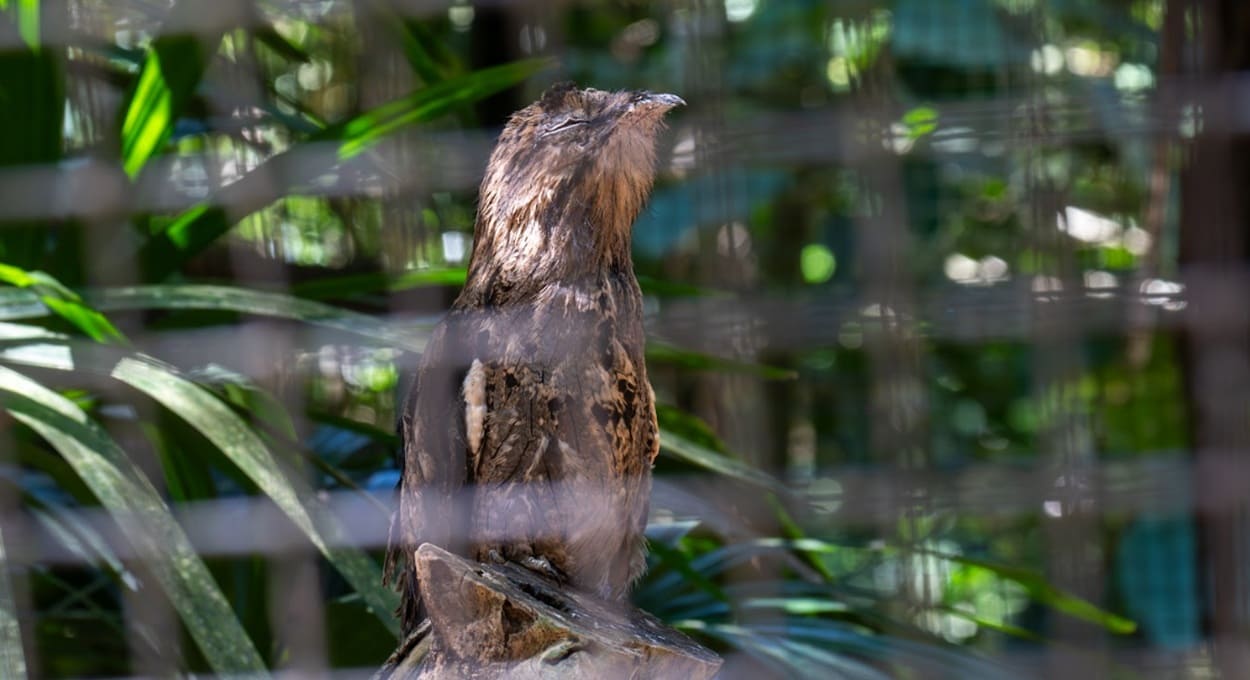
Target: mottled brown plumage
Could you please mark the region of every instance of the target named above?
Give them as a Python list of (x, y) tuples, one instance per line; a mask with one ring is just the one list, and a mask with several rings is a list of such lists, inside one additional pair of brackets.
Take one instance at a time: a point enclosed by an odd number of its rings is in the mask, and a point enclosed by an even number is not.
[(568, 84), (553, 87), (537, 102), (511, 116), (491, 157), (482, 185), (467, 283), (446, 318), (433, 332), (402, 413), (403, 470), (399, 508), (392, 525), (391, 568), (399, 571), (404, 629), (410, 632), (423, 618), (412, 553), (420, 543), (430, 542), (481, 561), (511, 561), (610, 600), (624, 597), (641, 571), (652, 462), (659, 448), (656, 416), (643, 358), (642, 299), (632, 268), (629, 232), (653, 185), (656, 137), (664, 113), (682, 100), (672, 95), (575, 89)]

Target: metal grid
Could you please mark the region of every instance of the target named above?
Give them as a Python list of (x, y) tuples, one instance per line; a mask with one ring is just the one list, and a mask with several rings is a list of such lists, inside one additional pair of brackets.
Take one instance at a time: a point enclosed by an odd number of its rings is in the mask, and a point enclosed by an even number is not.
[[(677, 186), (685, 202), (658, 204), (649, 219), (662, 222), (676, 204), (691, 244), (662, 266), (693, 284), (725, 295), (657, 298), (647, 319), (653, 340), (738, 361), (788, 365), (798, 380), (771, 382), (749, 374), (693, 375), (661, 368), (655, 389), (705, 418), (735, 451), (821, 501), (818, 519), (832, 535), (873, 533), (915, 548), (950, 539), (932, 526), (984, 519), (991, 535), (1031, 527), (1026, 550), (1052, 584), (1101, 606), (1119, 607), (1127, 593), (1156, 595), (1169, 614), (1129, 643), (1059, 616), (1045, 622), (1047, 646), (997, 646), (985, 652), (1046, 676), (1096, 677), (1125, 666), (1157, 677), (1240, 676), (1250, 650), (1245, 641), (1244, 412), (1246, 389), (1243, 228), (1232, 170), (1238, 160), (1218, 153), (1246, 131), (1245, 85), (1234, 68), (1218, 64), (1218, 35), (1168, 35), (1185, 12), (1207, 30), (1216, 20), (1201, 3), (1168, 2), (1159, 40), (1158, 83), (1145, 93), (1105, 102), (1103, 92), (1076, 88), (1056, 104), (1052, 84), (1016, 47), (1046, 45), (1061, 3), (1000, 3), (1019, 34), (985, 42), (997, 53), (993, 95), (936, 103), (940, 132), (921, 142), (901, 130), (900, 76), (909, 64), (950, 48), (954, 61), (984, 57), (951, 45), (977, 44), (992, 31), (968, 22), (974, 3), (937, 3), (948, 10), (913, 16), (919, 3), (895, 3), (891, 20), (931, 29), (899, 37), (885, 66), (859, 74), (848, 94), (803, 111), (736, 113), (732, 52), (740, 35), (721, 4), (674, 2), (646, 8), (668, 33), (679, 59), (666, 77), (693, 107), (673, 127), (657, 198)], [(427, 131), (399, 137), (370, 158), (337, 164), (333, 148), (307, 147), (265, 159), (216, 151), (157, 160), (133, 188), (111, 161), (92, 161), (0, 170), (0, 221), (77, 217), (101, 235), (87, 238), (107, 256), (87, 262), (96, 284), (124, 283), (135, 254), (112, 237), (120, 214), (183, 210), (212, 195), (240, 218), (291, 192), (376, 205), (395, 219), (381, 240), (408, 244), (430, 236), (409, 218), (436, 192), (472, 192), (493, 131)], [(263, 554), (270, 564), (270, 625), (291, 652), (286, 667), (293, 677), (329, 672), (316, 555), (269, 502), (240, 497), (174, 508), (198, 553), (212, 558)], [(837, 286), (776, 290), (755, 286), (759, 255), (735, 236), (734, 225), (751, 225), (752, 173), (762, 169), (850, 182), (867, 198), (845, 209), (838, 227), (854, 244), (854, 261), (838, 263)], [(934, 245), (915, 227), (960, 200), (935, 188), (929, 202), (906, 201), (914, 163), (940, 168), (987, 165), (1020, 177), (1009, 210), (1024, 226), (1004, 247), (1036, 255), (1034, 272), (995, 276), (980, 259), (976, 276), (943, 278), (924, 254)], [(1089, 275), (1071, 219), (1057, 227), (1070, 202), (1046, 166), (1058, 152), (1088, 144), (1108, 144), (1146, 162), (1152, 196), (1139, 202), (1141, 227), (1155, 245), (1136, 268), (1109, 278)], [(1024, 394), (1048, 423), (1034, 430), (1027, 455), (964, 454), (948, 442), (938, 374), (947, 353), (995, 351), (1005, 345), (1028, 349)], [(339, 336), (250, 321), (227, 330), (136, 331), (135, 344), (180, 366), (227, 365), (262, 382), (290, 381), (335, 360)], [(1174, 448), (1112, 450), (1102, 444), (1106, 413), (1088, 410), (1081, 379), (1091, 371), (1090, 343), (1109, 337), (1130, 369), (1166, 362), (1176, 382), (1164, 388), (1127, 385), (1131, 399), (1178, 399), (1171, 408), (1191, 439)], [(35, 608), (23, 590), (23, 571), (83, 561), (45, 522), (35, 521), (5, 495), (4, 554), (23, 626), (32, 626)], [(679, 516), (694, 516), (728, 534), (764, 532), (773, 520), (724, 502), (737, 491), (706, 479), (671, 476), (658, 479), (655, 505)], [(563, 13), (588, 8), (502, 1), (475, 5), (481, 13), (547, 35), (544, 49), (574, 68), (588, 51), (563, 32)], [(123, 613), (136, 673), (159, 675), (178, 669), (178, 654), (154, 655), (141, 632), (176, 626), (169, 604), (138, 593), (125, 598)], [(151, 14), (147, 2), (103, 3), (69, 2), (63, 25), (49, 23), (46, 42), (67, 44)], [(389, 494), (328, 496), (352, 546), (381, 548)], [(203, 31), (314, 13), (328, 3), (274, 2), (259, 15), (216, 2), (182, 26), (136, 27), (135, 31)], [(285, 274), (243, 243), (233, 243), (237, 284), (269, 286)], [(396, 329), (429, 325), (441, 301), (388, 300)], [(843, 383), (807, 378), (805, 361), (824, 351), (851, 358)], [(381, 101), (396, 93), (394, 55), (370, 55), (382, 67), (360, 78)], [(96, 508), (65, 510), (107, 539), (120, 529)], [(112, 108), (117, 92), (75, 90), (81, 110)], [(105, 313), (127, 309), (124, 296), (103, 291), (86, 297)], [(409, 18), (442, 15), (446, 3), (397, 3)], [(857, 431), (858, 451), (818, 422), (831, 411), (833, 426)], [(897, 605), (905, 611), (933, 594), (901, 587)], [(331, 3), (317, 22), (346, 22), (346, 3)], [(927, 565), (911, 562), (892, 577), (925, 580)], [(4, 349), (4, 359), (26, 367), (46, 360)], [(214, 106), (233, 111), (235, 92), (221, 87)], [(177, 173), (199, 167), (207, 181), (189, 185)], [(866, 27), (881, 15), (853, 12)]]

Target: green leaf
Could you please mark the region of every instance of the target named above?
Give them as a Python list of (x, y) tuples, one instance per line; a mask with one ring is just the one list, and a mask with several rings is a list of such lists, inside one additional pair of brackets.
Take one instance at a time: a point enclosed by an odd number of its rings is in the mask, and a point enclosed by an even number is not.
[(378, 272), (333, 277), (302, 282), (292, 286), (291, 292), (300, 297), (319, 299), (335, 298), (340, 299), (349, 298), (353, 296), (381, 292), (394, 292), (428, 286), (463, 286), (467, 277), (467, 270), (463, 267), (444, 267), (423, 269), (405, 272), (397, 276), (392, 276)]
[(775, 380), (792, 380), (798, 376), (795, 371), (752, 362), (713, 356), (708, 354), (682, 348), (656, 340), (649, 340), (646, 347), (646, 357), (649, 362), (665, 363), (688, 369), (747, 374)]
[(399, 436), (392, 430), (383, 430), (373, 425), (348, 418), (322, 412), (308, 412), (308, 417), (313, 421), (348, 431), (364, 435), (389, 448), (393, 448), (399, 446), (401, 442)]
[(935, 609), (951, 616), (968, 620), (984, 628), (1022, 639), (1037, 642), (1044, 642), (1044, 638), (1024, 628), (988, 618), (977, 614), (954, 607), (938, 605)]
[(449, 69), (438, 62), (440, 58), (446, 59), (449, 55), (444, 53), (434, 54), (439, 42), (417, 22), (407, 21), (386, 2), (379, 0), (372, 0), (368, 3), (370, 11), (375, 13), (382, 19), (382, 23), (394, 34), (411, 68), (424, 84), (431, 85), (443, 81), (447, 75), (457, 73), (459, 64), (453, 64)]
[(308, 63), (311, 59), (309, 54), (292, 43), (271, 27), (265, 26), (253, 30), (252, 34), (256, 40), (265, 45), (278, 54), (291, 61), (301, 63)]
[[(413, 352), (423, 351), (430, 329), (419, 327), (401, 328), (374, 317), (287, 295), (226, 286), (200, 285), (152, 285), (110, 288), (87, 292), (87, 298), (94, 307), (107, 311), (142, 309), (197, 310), (231, 311), (248, 314), (288, 319), (321, 326), (367, 338), (395, 348)], [(0, 320), (39, 318), (50, 313), (37, 296), (25, 291), (0, 291)]]
[(411, 124), (432, 120), (458, 108), (499, 92), (520, 82), (551, 65), (550, 59), (528, 59), (480, 70), (428, 86), (404, 98), (385, 104), (345, 122), (328, 128), (313, 138), (319, 140), (334, 140), (340, 143), (338, 155), (341, 161), (351, 158), (370, 148), (387, 136)]
[(40, 14), (40, 0), (17, 0), (16, 6), (18, 30), (23, 40), (31, 50), (38, 51), (41, 45)]
[[(330, 167), (305, 166), (294, 161), (304, 149), (301, 144), (270, 159), (205, 201), (184, 211), (162, 232), (155, 235), (142, 247), (139, 258), (149, 279), (163, 279), (178, 268), (181, 264), (225, 233), (240, 219), (309, 183)], [(477, 71), (426, 87), (411, 95), (383, 105), (347, 121), (326, 128), (310, 136), (308, 143), (333, 142), (338, 144), (338, 159), (345, 160), (360, 154), (391, 134), (409, 125), (433, 120), (455, 109), (506, 89), (550, 64), (548, 59), (520, 61)], [(274, 186), (274, 176), (287, 177), (287, 186)]]
[(38, 345), (0, 350), (1, 360), (57, 370), (89, 372), (108, 375), (146, 394), (193, 427), (215, 446), (282, 510), (360, 595), (372, 613), (398, 637), (398, 625), (391, 614), (399, 602), (396, 593), (382, 585), (381, 570), (373, 560), (350, 544), (347, 534), (304, 484), (287, 476), (257, 433), (227, 405), (206, 389), (181, 376), (172, 368), (140, 355), (123, 354), (120, 350), (65, 341), (55, 343), (41, 338)]
[(161, 151), (171, 136), (176, 121), (193, 94), (201, 79), (206, 65), (205, 52), (197, 36), (161, 36), (152, 42), (122, 118), (121, 137), (121, 160), (123, 168), (130, 177), (135, 177), (151, 157)]
[(25, 499), (31, 516), (40, 526), (80, 559), (83, 564), (104, 564), (124, 587), (134, 590), (138, 588), (138, 579), (126, 566), (96, 527), (81, 519), (81, 515), (71, 511), (72, 504), (45, 503), (32, 499)]
[(284, 437), (294, 441), (298, 437), (294, 423), (281, 402), (266, 390), (256, 384), (248, 377), (215, 364), (211, 364), (193, 372), (192, 377), (200, 384), (213, 388), (222, 399), (244, 412), (252, 415), (258, 422), (262, 422)]
[(720, 474), (766, 488), (783, 496), (793, 495), (788, 487), (779, 480), (742, 462), (699, 445), (673, 432), (662, 430), (660, 434), (661, 451), (698, 467)]
[[(8, 10), (0, 14), (0, 40), (13, 47), (0, 51), (0, 167), (55, 163), (61, 157), (66, 107), (65, 102), (63, 55), (52, 49), (38, 49), (37, 22), (28, 10), (32, 3), (28, 0), (14, 0), (8, 3)], [(8, 222), (0, 235), (0, 259), (12, 264), (35, 267), (60, 254), (62, 249), (71, 250), (73, 239), (64, 234), (55, 243), (53, 253), (49, 253), (49, 233), (43, 225), (30, 222)], [(33, 32), (37, 42), (28, 49), (20, 49), (21, 43), (29, 44)], [(37, 196), (23, 198), (38, 200)]]
[[(947, 560), (973, 569), (983, 569), (1000, 578), (1012, 581), (1024, 588), (1035, 601), (1073, 617), (1099, 625), (1111, 632), (1119, 634), (1130, 634), (1136, 630), (1136, 623), (1128, 619), (1102, 609), (1088, 601), (1068, 593), (1049, 583), (1041, 575), (1026, 569), (998, 564), (966, 556), (923, 549), (888, 547), (879, 552), (905, 554), (912, 553), (925, 555)], [(859, 550), (853, 547), (842, 546), (812, 538), (789, 540), (777, 538), (767, 538), (751, 542), (758, 547), (786, 547), (793, 550), (815, 554), (831, 554), (845, 550)]]
[(893, 665), (902, 664), (912, 669), (918, 677), (947, 677), (970, 678), (1005, 678), (1016, 677), (1009, 669), (990, 659), (980, 657), (968, 650), (942, 644), (930, 644), (895, 635), (873, 635), (867, 630), (831, 620), (813, 617), (792, 617), (783, 623), (763, 622), (750, 628), (761, 635), (774, 636), (801, 644), (816, 644), (840, 655), (853, 654)]
[[(721, 546), (689, 558), (690, 568), (708, 578), (716, 577), (734, 566), (772, 554), (779, 554), (793, 549), (793, 545), (777, 538), (764, 538)], [(665, 573), (646, 584), (641, 591), (654, 601), (669, 601), (687, 586), (679, 572)]]
[(345, 540), (347, 535), (313, 497), (311, 490), (301, 488), (285, 474), (257, 434), (222, 402), (205, 389), (177, 376), (169, 369), (138, 358), (127, 357), (118, 362), (111, 372), (112, 376), (145, 393), (184, 419), (215, 445), (257, 485), (275, 503), (327, 558), (374, 612), (398, 637), (398, 627), (391, 614), (398, 603), (395, 593), (382, 585), (381, 569), (370, 558), (355, 548), (335, 547), (335, 543)]
[(920, 106), (907, 111), (903, 116), (901, 121), (907, 132), (908, 137), (913, 140), (918, 139), (936, 130), (939, 122), (939, 114), (935, 109), (925, 106)]
[(1120, 634), (1132, 634), (1138, 627), (1134, 621), (1107, 611), (1088, 601), (1063, 591), (1050, 583), (1041, 575), (1025, 569), (998, 564), (970, 557), (925, 550), (915, 550), (919, 553), (934, 556), (962, 565), (986, 570), (1001, 578), (1012, 581), (1023, 587), (1034, 600), (1075, 618), (1096, 624), (1113, 633)]
[(736, 605), (749, 609), (775, 609), (792, 615), (810, 615), (846, 612), (850, 610), (849, 606), (845, 603), (827, 598), (807, 597), (760, 597), (758, 598), (746, 598)]
[(685, 283), (668, 281), (638, 273), (637, 277), (641, 289), (644, 294), (663, 298), (686, 297), (716, 297), (720, 298), (733, 296), (730, 292)]
[(665, 404), (655, 404), (659, 427), (696, 445), (701, 446), (720, 455), (727, 455), (728, 450), (725, 444), (706, 422), (697, 416), (676, 407)]
[[(165, 484), (165, 491), (171, 500), (177, 502), (190, 502), (215, 499), (220, 495), (221, 469), (220, 453), (209, 443), (204, 441), (190, 426), (169, 412), (158, 410), (140, 425), (159, 458)], [(247, 479), (240, 474), (231, 475), (227, 466), (227, 477), (240, 488), (247, 488)]]
[(13, 591), (8, 575), (14, 573), (8, 564), (3, 536), (0, 532), (0, 677), (11, 678), (18, 680), (26, 677), (26, 665)]
[(712, 624), (696, 621), (682, 621), (682, 627), (727, 642), (756, 658), (782, 671), (783, 676), (812, 678), (819, 677), (831, 677), (861, 680), (888, 680), (889, 676), (881, 671), (850, 657), (832, 653), (807, 643), (794, 641), (784, 634), (766, 633), (754, 627), (729, 624)]
[(803, 246), (800, 253), (800, 270), (805, 282), (809, 284), (818, 284), (830, 281), (836, 269), (836, 256), (825, 244), (813, 243)]
[(50, 275), (40, 271), (28, 272), (17, 267), (0, 263), (0, 281), (21, 288), (31, 290), (48, 310), (80, 329), (89, 337), (98, 342), (125, 342), (125, 338), (120, 332), (104, 315), (85, 304), (79, 296)]
[(238, 622), (228, 602), (155, 489), (119, 447), (72, 402), (19, 373), (0, 366), (0, 403), (12, 416), (35, 431), (64, 456), (126, 532), (141, 556), (151, 562), (154, 574), (213, 669), (219, 673), (264, 673), (264, 663)]
[(692, 584), (700, 590), (718, 601), (725, 603), (730, 600), (723, 590), (707, 578), (705, 574), (693, 568), (689, 556), (679, 550), (672, 548), (661, 543), (654, 542), (649, 544), (650, 549), (659, 559), (661, 564), (669, 567), (681, 576), (687, 584)]

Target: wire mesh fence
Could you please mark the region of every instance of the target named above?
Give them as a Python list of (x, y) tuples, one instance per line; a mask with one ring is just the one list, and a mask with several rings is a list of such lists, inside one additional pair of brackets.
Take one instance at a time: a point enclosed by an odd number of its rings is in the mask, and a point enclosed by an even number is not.
[(1250, 672), (1246, 575), (1247, 273), (1247, 12), (1237, 0), (961, 0), (574, 2), (0, 0), (0, 281), (0, 675), (7, 677), (160, 676), (198, 673), (367, 678), (397, 645), (396, 595), (382, 583), (381, 561), (395, 499), (398, 401), (432, 329), (463, 283), (472, 241), (476, 187), (501, 124), (553, 82), (678, 93), (686, 100), (660, 141), (658, 182), (633, 234), (663, 446), (652, 496), (649, 569), (633, 601), (724, 655), (723, 677), (1242, 677)]

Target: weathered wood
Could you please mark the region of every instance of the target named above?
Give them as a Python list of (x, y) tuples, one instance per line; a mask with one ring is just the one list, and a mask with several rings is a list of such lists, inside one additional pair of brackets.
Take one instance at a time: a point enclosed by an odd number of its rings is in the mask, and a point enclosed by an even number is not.
[(429, 618), (400, 647), (377, 677), (384, 680), (447, 680), (453, 678), (507, 678), (511, 680), (534, 678), (671, 678), (681, 680), (704, 680), (713, 676), (722, 663), (716, 655), (643, 611), (563, 589), (532, 572), (510, 564), (497, 565), (472, 562), (427, 543), (417, 549), (415, 562)]

